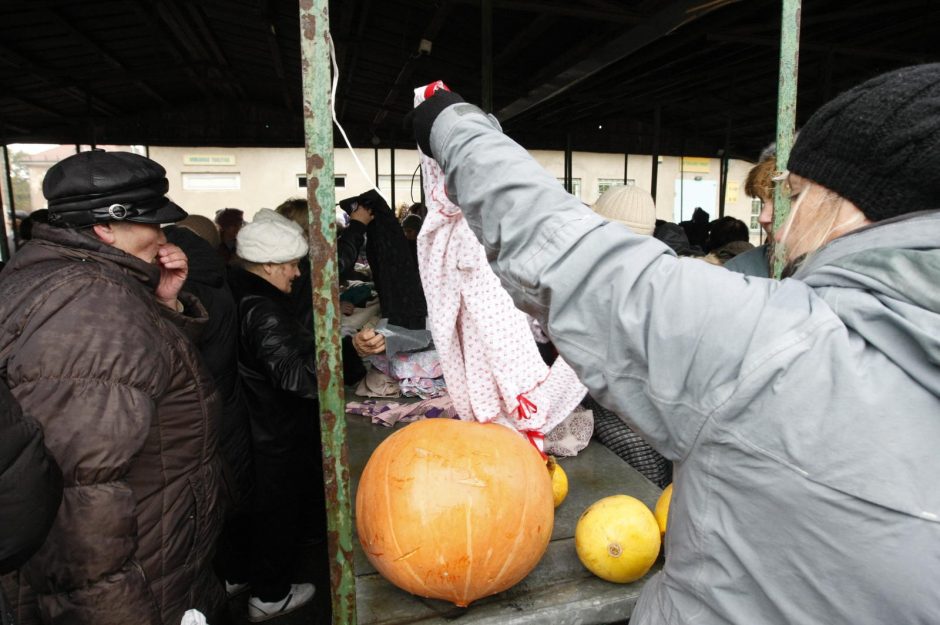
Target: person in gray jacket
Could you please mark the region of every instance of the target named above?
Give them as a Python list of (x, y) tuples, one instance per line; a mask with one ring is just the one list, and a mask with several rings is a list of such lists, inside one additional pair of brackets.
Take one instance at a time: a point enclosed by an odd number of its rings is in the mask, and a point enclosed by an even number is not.
[(775, 238), (788, 249), (790, 278), (778, 282), (729, 272), (697, 261), (678, 258), (659, 241), (602, 219), (569, 195), (523, 149), (501, 133), (491, 118), (453, 94), (440, 92), (416, 108), (412, 122), (420, 148), (442, 164), (449, 194), (485, 247), (493, 267), (518, 307), (537, 318), (595, 398), (620, 413), (677, 467), (663, 570), (647, 581), (630, 620), (632, 624), (927, 624), (940, 620), (940, 453), (940, 210), (940, 178), (935, 172), (940, 146), (940, 63), (895, 70), (858, 86), (819, 109), (802, 129), (789, 160), (792, 215)]
[(761, 200), (761, 209), (757, 220), (767, 238), (762, 245), (737, 255), (723, 264), (726, 269), (747, 275), (767, 278), (772, 277), (773, 251), (771, 244), (773, 235), (774, 209), (773, 202), (774, 186), (773, 179), (777, 173), (776, 166), (776, 144), (774, 143), (763, 150), (757, 162), (750, 170), (745, 180), (744, 189), (747, 196)]

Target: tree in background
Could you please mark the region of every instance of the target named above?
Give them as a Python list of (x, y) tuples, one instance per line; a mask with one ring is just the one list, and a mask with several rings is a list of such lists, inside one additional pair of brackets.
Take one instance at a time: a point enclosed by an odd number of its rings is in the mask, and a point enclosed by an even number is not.
[(29, 182), (29, 173), (24, 161), (28, 154), (18, 151), (13, 151), (10, 155), (10, 164), (13, 194), (13, 205), (17, 211), (31, 212), (34, 208), (31, 204), (31, 200)]

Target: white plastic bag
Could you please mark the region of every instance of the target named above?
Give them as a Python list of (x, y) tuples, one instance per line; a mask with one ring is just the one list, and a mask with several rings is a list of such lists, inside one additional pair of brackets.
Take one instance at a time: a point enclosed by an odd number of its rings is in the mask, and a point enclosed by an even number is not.
[(190, 609), (184, 613), (182, 620), (180, 625), (208, 625), (206, 618), (198, 609)]

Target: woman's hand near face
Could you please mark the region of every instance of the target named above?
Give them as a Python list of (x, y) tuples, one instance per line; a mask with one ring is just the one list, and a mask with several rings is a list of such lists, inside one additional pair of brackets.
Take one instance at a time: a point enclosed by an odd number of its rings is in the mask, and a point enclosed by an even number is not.
[(166, 243), (160, 246), (157, 257), (156, 262), (160, 268), (160, 280), (155, 292), (158, 301), (173, 310), (179, 311), (178, 301), (177, 297), (188, 275), (188, 259), (183, 250), (174, 244)]

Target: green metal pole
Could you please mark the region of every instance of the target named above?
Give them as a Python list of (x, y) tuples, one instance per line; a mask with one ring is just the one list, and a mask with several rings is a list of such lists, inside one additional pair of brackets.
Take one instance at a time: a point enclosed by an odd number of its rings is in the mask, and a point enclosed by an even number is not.
[(333, 139), (330, 101), (331, 73), (329, 47), (330, 42), (328, 0), (300, 0), (300, 15), (306, 166), (308, 185), (310, 259), (313, 287), (314, 330), (317, 344), (317, 371), (324, 480), (327, 509), (329, 554), (331, 571), (332, 621), (335, 625), (355, 625), (357, 621), (353, 561), (350, 486), (346, 437), (345, 404), (342, 370), (336, 240), (335, 232)]
[[(799, 59), (799, 40), (801, 17), (801, 0), (783, 0), (782, 16), (776, 140), (776, 152), (777, 170), (785, 171), (794, 140)], [(780, 232), (790, 210), (790, 197), (786, 194), (782, 181), (775, 183), (774, 196), (774, 222), (773, 232)], [(783, 272), (786, 262), (786, 251), (783, 245), (775, 245), (774, 274), (779, 280)]]

